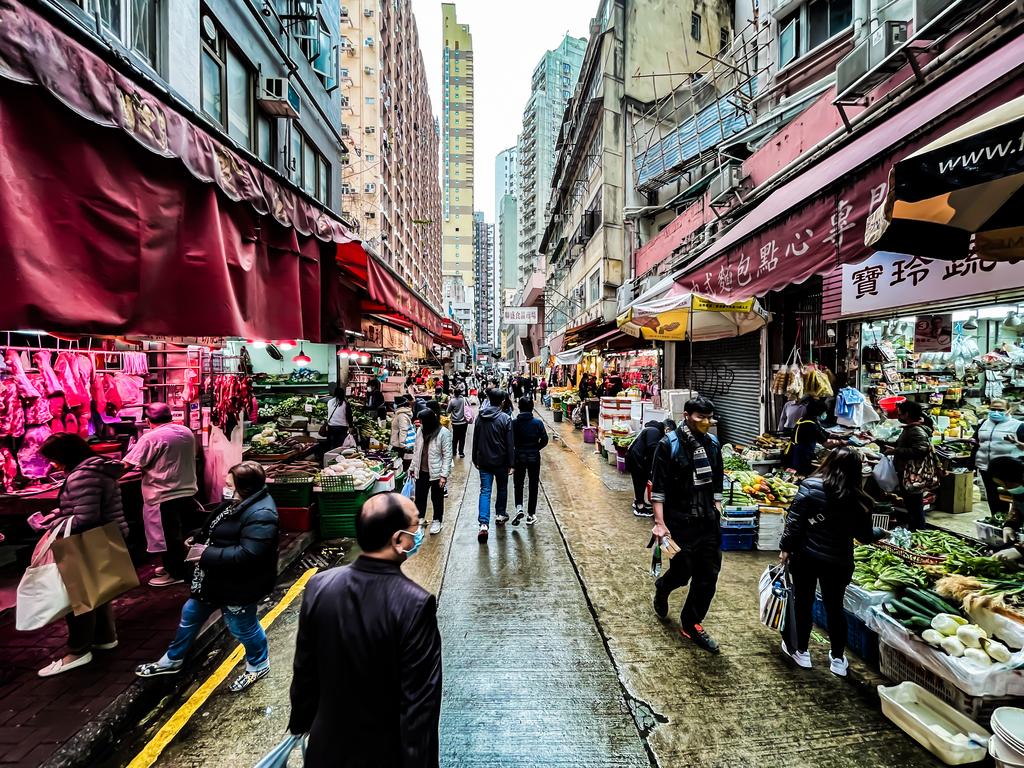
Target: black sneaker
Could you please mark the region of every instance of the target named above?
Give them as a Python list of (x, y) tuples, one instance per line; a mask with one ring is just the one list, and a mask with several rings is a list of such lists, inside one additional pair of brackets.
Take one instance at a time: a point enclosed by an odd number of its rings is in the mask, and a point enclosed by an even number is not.
[(634, 504), (633, 510), (633, 514), (638, 517), (645, 518), (649, 518), (654, 516), (653, 509), (642, 505), (638, 506)]
[(508, 522), (509, 518), (507, 514), (502, 513), (495, 516), (495, 522), (499, 525), (503, 525)]
[(661, 590), (656, 586), (653, 601), (654, 610), (659, 619), (663, 620), (667, 618), (669, 610), (669, 593)]
[(688, 627), (684, 626), (679, 629), (679, 632), (682, 637), (692, 640), (698, 646), (712, 653), (716, 654), (720, 652), (719, 646), (716, 640), (709, 634), (704, 629), (701, 624), (695, 624)]

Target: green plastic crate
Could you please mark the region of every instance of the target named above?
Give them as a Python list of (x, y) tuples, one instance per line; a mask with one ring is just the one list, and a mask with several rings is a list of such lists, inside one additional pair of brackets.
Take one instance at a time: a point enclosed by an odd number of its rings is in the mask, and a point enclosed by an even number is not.
[(313, 496), (313, 478), (308, 476), (280, 476), (273, 478), (274, 482), (267, 484), (268, 491), (278, 507), (308, 507), (312, 504)]
[(321, 493), (319, 497), (319, 510), (321, 519), (342, 516), (356, 516), (367, 499), (372, 495), (371, 489), (359, 492)]

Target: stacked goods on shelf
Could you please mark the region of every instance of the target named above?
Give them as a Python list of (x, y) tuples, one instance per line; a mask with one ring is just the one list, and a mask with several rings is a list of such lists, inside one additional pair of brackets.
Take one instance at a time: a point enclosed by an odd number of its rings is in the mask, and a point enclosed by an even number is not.
[(599, 420), (598, 427), (600, 436), (616, 434), (628, 434), (631, 430), (632, 399), (617, 397), (601, 397), (600, 402)]

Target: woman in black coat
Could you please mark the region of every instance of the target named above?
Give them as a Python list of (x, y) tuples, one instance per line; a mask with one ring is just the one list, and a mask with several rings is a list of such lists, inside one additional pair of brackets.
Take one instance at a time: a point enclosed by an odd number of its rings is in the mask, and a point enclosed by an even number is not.
[(797, 648), (788, 648), (784, 640), (782, 648), (801, 668), (812, 667), (808, 648), (812, 625), (812, 609), (819, 582), (826, 615), (831, 646), (830, 670), (838, 676), (846, 676), (848, 664), (845, 654), (847, 623), (843, 603), (846, 587), (850, 583), (854, 568), (854, 538), (865, 544), (886, 537), (886, 532), (871, 526), (870, 499), (862, 489), (862, 460), (856, 451), (848, 447), (839, 447), (832, 452), (813, 475), (803, 480), (788, 512), (781, 542), (780, 561), (789, 563), (794, 589)]
[[(118, 479), (124, 472), (123, 464), (109, 461), (96, 454), (79, 434), (59, 433), (48, 438), (40, 448), (41, 455), (67, 474), (58, 496), (58, 509), (40, 521), (49, 531), (70, 521), (70, 534), (78, 534), (114, 521), (124, 537), (128, 535), (128, 528), (123, 514), (122, 499)], [(68, 653), (38, 672), (41, 677), (53, 676), (92, 662), (94, 650), (113, 650), (118, 644), (113, 608), (109, 602), (81, 615), (68, 614), (65, 618), (68, 629)]]
[(167, 651), (157, 662), (140, 665), (135, 671), (138, 676), (147, 677), (178, 672), (182, 668), (187, 651), (207, 619), (219, 609), (228, 628), (245, 649), (246, 671), (229, 685), (231, 692), (240, 692), (269, 673), (269, 654), (266, 636), (257, 618), (257, 603), (273, 589), (276, 580), (279, 536), (276, 506), (267, 489), (264, 468), (256, 462), (246, 461), (231, 468), (226, 486), (234, 490), (235, 500), (216, 508), (205, 526), (185, 543), (191, 547), (185, 561), (195, 564), (191, 580), (191, 595), (184, 605), (178, 631)]

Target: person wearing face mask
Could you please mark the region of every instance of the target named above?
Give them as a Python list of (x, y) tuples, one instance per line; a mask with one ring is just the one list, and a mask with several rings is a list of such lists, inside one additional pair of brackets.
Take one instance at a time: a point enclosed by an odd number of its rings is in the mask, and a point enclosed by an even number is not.
[(697, 397), (684, 404), (684, 420), (674, 431), (659, 442), (654, 454), (652, 474), (652, 500), (655, 522), (652, 532), (658, 540), (669, 534), (680, 550), (672, 557), (669, 569), (655, 584), (654, 609), (659, 618), (665, 619), (669, 611), (669, 597), (672, 591), (689, 583), (689, 590), (680, 617), (680, 634), (711, 653), (719, 653), (719, 643), (701, 626), (715, 593), (722, 559), (720, 522), (724, 474), (721, 451), (717, 439), (707, 434), (713, 422), (714, 404), (707, 398)]
[(183, 607), (178, 630), (166, 653), (156, 662), (139, 665), (135, 670), (137, 676), (145, 678), (176, 673), (182, 669), (187, 652), (207, 620), (219, 609), (228, 629), (245, 649), (246, 670), (228, 686), (232, 692), (241, 692), (270, 673), (269, 650), (265, 633), (257, 618), (258, 603), (274, 589), (277, 576), (279, 533), (277, 508), (268, 491), (263, 467), (258, 462), (246, 461), (231, 468), (226, 484), (233, 492), (234, 499), (218, 506), (211, 514), (205, 526), (185, 542), (190, 547), (185, 560), (193, 565), (190, 581), (190, 596)]
[(393, 492), (372, 496), (364, 505), (356, 520), (356, 536), (363, 553), (349, 566), (328, 570), (314, 576), (306, 586), (300, 613), (290, 694), (291, 708), (288, 730), (293, 735), (309, 734), (304, 764), (308, 768), (326, 768), (340, 765), (382, 768), (436, 768), (439, 764), (439, 725), (442, 689), (442, 650), (436, 615), (436, 598), (402, 573), (401, 564), (418, 550), (424, 533), (417, 523), (417, 510), (411, 500)]
[(909, 517), (908, 528), (913, 531), (923, 527), (925, 523), (923, 492), (906, 488), (903, 484), (904, 473), (908, 463), (925, 459), (932, 450), (931, 437), (933, 427), (931, 419), (925, 413), (922, 405), (914, 401), (904, 401), (897, 404), (898, 420), (905, 426), (894, 446), (883, 446), (883, 452), (893, 456), (895, 468), (901, 484), (900, 492)]
[(444, 512), (444, 501), (447, 479), (451, 472), (453, 462), (452, 453), (452, 433), (441, 425), (439, 416), (433, 409), (425, 408), (417, 414), (422, 428), (417, 432), (410, 468), (411, 477), (415, 480), (415, 501), (419, 516), (418, 526), (421, 530), (425, 526), (428, 495), (433, 505), (433, 516), (430, 528), (430, 535), (437, 535), (441, 530)]
[(1024, 423), (1009, 414), (1006, 399), (996, 398), (990, 402), (990, 408), (987, 418), (978, 425), (975, 435), (974, 461), (986, 491), (987, 504), (992, 515), (1003, 514), (1007, 511), (1007, 503), (1001, 500), (990, 470), (990, 464), (999, 457), (1020, 457), (1024, 455), (1021, 444), (1024, 440)]
[(796, 423), (787, 456), (788, 464), (798, 475), (805, 476), (810, 475), (814, 470), (813, 462), (819, 445), (835, 446), (840, 444), (833, 440), (823, 426), (823, 421), (826, 414), (826, 405), (822, 400), (811, 399), (806, 402), (804, 414)]
[(1005, 520), (1002, 535), (1004, 544), (1009, 545), (995, 553), (994, 557), (1004, 561), (1014, 562), (1019, 566), (1024, 566), (1024, 544), (1019, 542), (1018, 535), (1024, 525), (1024, 461), (1018, 458), (1003, 456), (993, 459), (989, 468), (994, 484), (1005, 489), (1012, 500), (1009, 512)]

